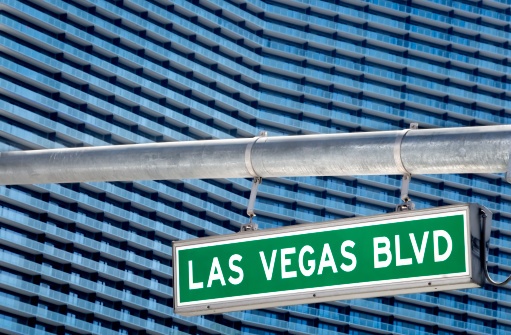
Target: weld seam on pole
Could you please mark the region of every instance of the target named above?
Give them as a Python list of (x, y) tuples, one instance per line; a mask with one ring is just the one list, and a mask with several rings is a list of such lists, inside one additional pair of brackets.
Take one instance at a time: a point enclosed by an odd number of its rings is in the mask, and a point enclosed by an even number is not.
[(410, 175), (411, 173), (406, 170), (402, 161), (401, 154), (401, 145), (404, 138), (407, 133), (410, 129), (405, 129), (397, 136), (394, 145), (394, 149), (393, 151), (395, 164), (397, 169), (403, 174)]
[(249, 174), (253, 177), (256, 178), (260, 177), (255, 171), (252, 164), (252, 149), (256, 142), (262, 137), (258, 136), (254, 137), (254, 141), (248, 142), (245, 152), (245, 165)]

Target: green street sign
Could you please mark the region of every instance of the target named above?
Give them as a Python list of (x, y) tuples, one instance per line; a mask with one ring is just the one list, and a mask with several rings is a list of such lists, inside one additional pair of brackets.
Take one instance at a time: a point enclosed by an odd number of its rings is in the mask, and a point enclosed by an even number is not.
[(446, 290), (481, 286), (483, 282), (479, 253), (480, 226), (479, 221), (480, 206), (475, 204), (465, 204), (424, 210), (410, 211), (249, 232), (173, 242), (174, 270), (174, 307), (176, 313), (187, 316), (304, 303), (442, 290)]

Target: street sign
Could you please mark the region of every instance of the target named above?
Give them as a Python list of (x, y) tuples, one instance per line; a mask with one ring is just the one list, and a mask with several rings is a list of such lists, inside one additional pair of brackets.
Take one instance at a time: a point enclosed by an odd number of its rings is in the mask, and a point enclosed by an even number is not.
[(422, 292), (478, 287), (485, 283), (479, 255), (480, 223), (480, 211), (484, 208), (476, 204), (463, 204), (442, 207), (339, 220), (173, 242), (174, 272), (174, 308), (176, 313), (187, 316), (298, 304)]

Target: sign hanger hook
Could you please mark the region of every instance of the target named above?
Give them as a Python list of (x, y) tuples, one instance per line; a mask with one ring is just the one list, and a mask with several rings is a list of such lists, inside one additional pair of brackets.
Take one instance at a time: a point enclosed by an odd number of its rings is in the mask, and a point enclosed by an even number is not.
[(247, 214), (250, 218), (248, 224), (242, 224), (240, 228), (240, 232), (247, 231), (254, 231), (258, 229), (258, 224), (252, 222), (254, 216), (256, 216), (254, 208), (258, 189), (258, 187), (262, 182), (262, 177), (256, 175), (253, 170), (251, 153), (253, 145), (259, 138), (263, 137), (267, 137), (267, 131), (260, 131), (259, 136), (255, 137), (254, 143), (252, 142), (247, 146), (245, 158), (247, 167), (250, 167), (251, 174), (254, 175), (251, 191), (247, 208)]
[[(415, 204), (411, 200), (409, 196), (409, 186), (412, 175), (405, 169), (402, 163), (400, 155), (399, 157), (395, 157), (395, 159), (399, 159), (400, 166), (404, 173), (403, 174), (400, 193), (403, 203), (396, 205), (396, 212), (411, 210), (415, 210)], [(396, 146), (394, 151), (396, 156), (397, 152), (401, 153), (401, 146), (402, 140), (408, 131), (413, 130), (418, 130), (418, 123), (410, 123), (410, 129), (406, 129), (396, 142), (395, 145)]]
[(485, 211), (481, 209), (480, 213), (482, 220), (482, 228), (480, 244), (481, 256), (481, 265), (483, 269), (485, 277), (490, 284), (496, 286), (500, 287), (504, 286), (511, 281), (511, 275), (504, 280), (500, 282), (494, 281), (490, 276), (487, 265), (488, 265), (487, 256), (487, 248), (489, 251), (489, 238), (487, 243), (486, 240), (486, 234), (490, 227), (487, 227), (487, 220), (488, 216)]

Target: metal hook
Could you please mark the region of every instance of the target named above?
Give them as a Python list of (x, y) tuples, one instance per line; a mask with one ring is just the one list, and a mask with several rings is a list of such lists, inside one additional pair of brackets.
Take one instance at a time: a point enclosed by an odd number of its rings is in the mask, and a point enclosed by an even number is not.
[(251, 191), (247, 208), (247, 214), (250, 218), (250, 222), (251, 222), (253, 217), (256, 216), (254, 209), (258, 188), (258, 187), (262, 182), (262, 177), (255, 177), (253, 180)]
[(252, 223), (253, 217), (256, 215), (254, 210), (258, 187), (262, 182), (262, 177), (256, 175), (253, 169), (251, 159), (251, 152), (253, 144), (260, 138), (268, 136), (266, 131), (260, 131), (259, 136), (254, 139), (256, 140), (247, 147), (245, 155), (246, 164), (248, 169), (254, 177), (248, 204), (247, 209), (247, 214), (249, 217), (249, 224), (242, 224), (240, 228), (240, 232), (245, 231), (254, 231), (258, 229), (258, 223)]
[(413, 210), (415, 209), (415, 205), (411, 200), (408, 193), (409, 185), (411, 178), (411, 174), (404, 174), (402, 179), (401, 192), (401, 199), (405, 202), (400, 204), (396, 205), (396, 212), (409, 210)]
[(481, 242), (481, 247), (480, 245), (481, 253), (481, 265), (483, 269), (485, 276), (489, 283), (495, 286), (504, 286), (511, 281), (511, 274), (508, 278), (501, 282), (497, 282), (493, 280), (490, 276), (488, 272), (487, 263), (488, 263), (487, 258), (487, 254), (486, 249), (490, 247), (486, 243), (486, 223), (487, 215), (484, 210), (481, 210), (482, 223)]
[(258, 187), (262, 182), (262, 177), (255, 177), (253, 180), (250, 196), (247, 208), (247, 215), (248, 215), (250, 219), (248, 224), (242, 224), (239, 232), (244, 231), (253, 231), (258, 229), (258, 224), (256, 223), (252, 223), (252, 219), (256, 215), (254, 210)]
[[(403, 173), (401, 188), (400, 192), (401, 198), (404, 203), (396, 205), (396, 212), (410, 210), (415, 210), (415, 204), (411, 200), (409, 196), (409, 186), (411, 178), (411, 174), (407, 172), (407, 171), (403, 165), (399, 157), (399, 162), (402, 170), (407, 173)], [(399, 141), (395, 144), (400, 148), (402, 140), (404, 136), (410, 130), (418, 130), (418, 123), (410, 123), (410, 129), (405, 130), (403, 134), (399, 139)]]

